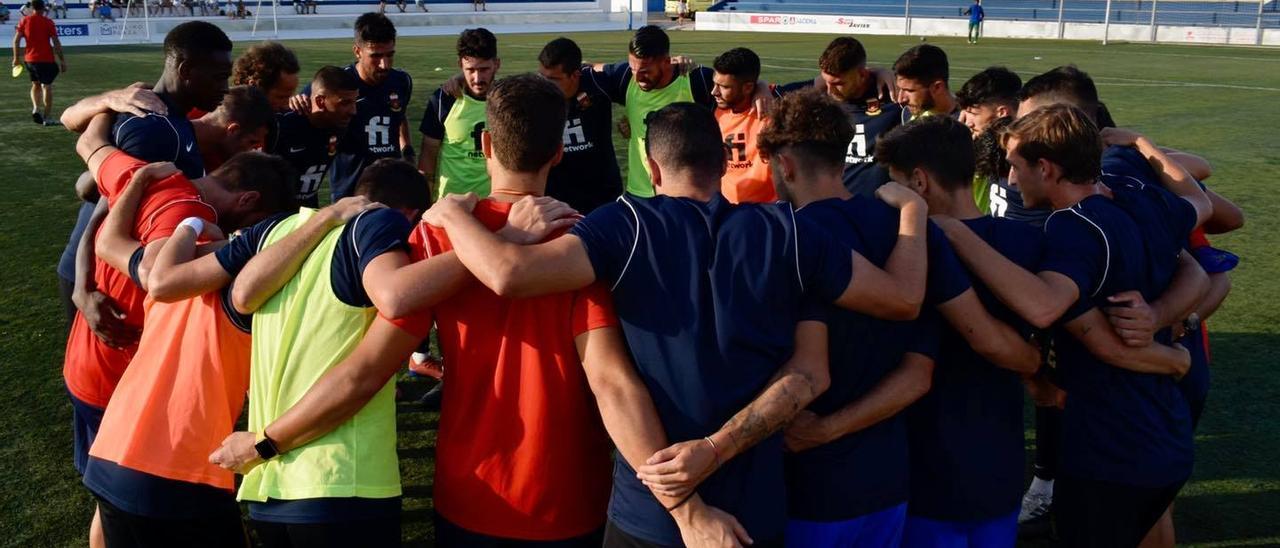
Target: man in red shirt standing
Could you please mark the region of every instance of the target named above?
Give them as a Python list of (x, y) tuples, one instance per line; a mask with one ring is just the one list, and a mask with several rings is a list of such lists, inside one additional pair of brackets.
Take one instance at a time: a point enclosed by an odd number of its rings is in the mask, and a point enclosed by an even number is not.
[[(30, 95), (33, 107), (32, 118), (35, 123), (45, 125), (50, 118), (52, 103), (52, 85), (59, 72), (65, 72), (67, 68), (55, 25), (52, 20), (45, 16), (46, 7), (43, 0), (31, 1), (32, 13), (22, 18), (16, 27), (12, 45), (13, 57), (12, 66), (19, 66), (18, 50), (21, 42), (25, 37), (26, 45), (25, 53), (23, 58), (32, 83)], [(55, 53), (57, 57), (57, 63), (53, 62)]]

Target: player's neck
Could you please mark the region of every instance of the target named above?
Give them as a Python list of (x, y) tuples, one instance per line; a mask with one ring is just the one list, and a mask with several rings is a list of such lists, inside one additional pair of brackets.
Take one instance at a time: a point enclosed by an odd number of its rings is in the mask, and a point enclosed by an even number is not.
[(211, 176), (207, 175), (190, 181), (195, 186), (200, 195), (202, 201), (212, 206), (214, 210), (220, 212), (229, 210), (233, 197)]
[(171, 76), (167, 71), (153, 87), (152, 91), (163, 98), (167, 98), (178, 110), (175, 114), (185, 117), (185, 113), (192, 109), (192, 104), (189, 102), (184, 94), (180, 92), (176, 83), (176, 76)]
[(748, 97), (734, 105), (730, 106), (729, 109), (733, 114), (741, 114), (750, 111), (753, 107), (753, 102), (751, 97)]
[(718, 185), (699, 185), (694, 178), (681, 173), (674, 176), (667, 176), (664, 172), (664, 178), (662, 184), (655, 187), (656, 193), (665, 196), (677, 198), (687, 198), (702, 202), (709, 202), (715, 195), (718, 189)]
[(225, 129), (221, 127), (215, 118), (217, 112), (207, 114), (200, 118), (191, 121), (197, 144), (202, 150), (209, 149), (219, 149), (215, 151), (225, 158), (229, 158), (231, 155), (221, 148), (225, 141)]
[(972, 186), (965, 186), (960, 189), (950, 193), (945, 204), (939, 204), (933, 203), (929, 204), (930, 214), (943, 214), (961, 220), (978, 218), (985, 215), (978, 208), (973, 196)]
[(1078, 184), (1063, 180), (1057, 184), (1056, 192), (1051, 193), (1048, 197), (1052, 207), (1056, 210), (1069, 208), (1092, 196), (1104, 194), (1097, 181), (1086, 184)]
[(844, 185), (842, 179), (841, 172), (835, 172), (812, 177), (809, 181), (787, 184), (787, 189), (791, 196), (793, 207), (800, 208), (815, 202), (830, 199), (847, 200), (853, 196)]
[(942, 116), (948, 116), (957, 109), (957, 102), (954, 95), (948, 91), (943, 97), (934, 101), (934, 106), (929, 110), (932, 114)]
[(527, 195), (540, 196), (545, 194), (547, 170), (531, 173), (521, 173), (508, 171), (500, 168), (494, 169), (492, 165), (497, 163), (492, 161), (490, 168), (491, 176), (491, 188), (490, 197), (496, 201), (505, 202), (515, 202)]

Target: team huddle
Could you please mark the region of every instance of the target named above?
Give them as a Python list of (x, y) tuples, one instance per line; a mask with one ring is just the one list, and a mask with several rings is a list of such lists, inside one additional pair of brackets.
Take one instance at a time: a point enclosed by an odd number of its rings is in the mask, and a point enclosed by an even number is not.
[[(430, 95), (412, 146), (413, 78), (394, 66), (397, 30), (383, 14), (368, 13), (356, 20), (352, 65), (323, 67), (304, 82), (294, 53), (277, 42), (258, 44), (233, 61), (231, 42), (216, 25), (192, 20), (167, 34), (160, 79), (83, 99), (61, 114), (88, 169), (75, 186), (84, 204), (59, 270), (71, 326), (63, 371), (74, 414), (75, 466), (99, 505), (90, 534), (92, 546), (400, 546), (402, 489), (396, 427), (396, 377), (408, 366), (441, 379), (432, 495), (438, 546), (912, 546), (1014, 546), (1020, 523), (1052, 516), (1064, 546), (1172, 546), (1171, 503), (1192, 471), (1193, 436), (1209, 387), (1207, 319), (1225, 299), (1237, 258), (1205, 238), (1243, 225), (1241, 210), (1205, 186), (1209, 162), (1116, 126), (1087, 73), (1069, 65), (1023, 80), (1002, 66), (985, 69), (952, 93), (947, 54), (929, 43), (910, 48), (890, 67), (872, 68), (858, 39), (838, 37), (819, 55), (815, 78), (792, 83), (762, 82), (760, 58), (748, 48), (729, 49), (708, 68), (672, 54), (668, 36), (655, 25), (637, 30), (622, 62), (592, 64), (568, 37), (546, 43), (536, 72), (499, 78), (498, 38), (486, 29), (467, 29), (457, 38), (458, 73)], [(1024, 395), (1036, 402), (1036, 477), (1024, 496)], [(626, 166), (620, 169), (611, 139), (616, 128), (627, 139)], [(613, 104), (626, 113), (615, 129)]]

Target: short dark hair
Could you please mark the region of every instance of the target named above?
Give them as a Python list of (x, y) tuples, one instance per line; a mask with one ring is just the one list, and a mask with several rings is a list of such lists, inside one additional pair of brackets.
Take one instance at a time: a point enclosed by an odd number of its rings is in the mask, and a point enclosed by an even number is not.
[(240, 125), (241, 131), (252, 132), (267, 126), (274, 120), (274, 113), (269, 100), (266, 95), (260, 88), (254, 86), (240, 85), (231, 87), (225, 95), (218, 109), (227, 122), (234, 122)]
[(666, 32), (656, 25), (646, 25), (636, 30), (629, 44), (629, 53), (639, 58), (652, 58), (670, 55), (670, 40)]
[(358, 17), (354, 25), (354, 31), (355, 39), (361, 43), (385, 43), (395, 41), (397, 36), (396, 29), (392, 21), (383, 14), (372, 12), (367, 12)]
[(498, 80), (488, 94), (485, 107), (488, 132), (492, 142), (494, 156), (503, 167), (522, 173), (535, 172), (552, 160), (561, 145), (567, 109), (563, 94), (553, 83), (537, 74), (526, 73)]
[(268, 90), (275, 86), (283, 74), (296, 74), (301, 70), (295, 53), (278, 41), (265, 41), (251, 47), (235, 61), (233, 68), (232, 85), (252, 85)]
[[(1062, 172), (1062, 177), (1073, 183), (1086, 184), (1093, 182), (1100, 176), (1103, 142), (1098, 129), (1091, 118), (1082, 110), (1075, 106), (1064, 104), (1054, 104), (1031, 112), (1018, 119), (1002, 133), (1002, 145), (1031, 163), (1044, 159), (1059, 166)], [(1018, 140), (1016, 149), (1009, 149), (1009, 143), (1013, 138)]]
[(33, 0), (29, 3), (32, 9), (37, 12), (42, 12), (46, 10), (45, 4), (43, 0)]
[(851, 70), (865, 66), (867, 59), (867, 53), (862, 43), (853, 37), (843, 36), (835, 39), (830, 42), (819, 58), (818, 65), (821, 72), (832, 75), (841, 75)]
[(950, 191), (971, 186), (974, 173), (975, 157), (971, 133), (963, 124), (948, 116), (929, 116), (920, 118), (894, 129), (876, 140), (875, 161), (882, 166), (895, 168), (907, 174), (918, 168), (930, 173), (946, 189)]
[(319, 68), (312, 80), (312, 88), (319, 88), (328, 91), (358, 91), (358, 83), (356, 77), (349, 72), (341, 68), (330, 65)]
[(985, 105), (1016, 105), (1018, 101), (1018, 95), (1022, 87), (1021, 78), (1014, 72), (1002, 66), (992, 66), (976, 74), (967, 81), (956, 94), (957, 102), (961, 108)]
[(985, 130), (974, 139), (975, 175), (983, 180), (993, 182), (1006, 177), (1009, 171), (1009, 167), (1001, 140), (1001, 136), (1004, 131), (1013, 121), (1013, 117), (1002, 117), (992, 121)]
[(825, 93), (815, 88), (789, 94), (774, 103), (770, 122), (759, 134), (757, 144), (763, 154), (771, 156), (784, 150), (801, 155), (809, 163), (830, 169), (839, 169), (844, 165), (847, 149), (855, 134), (854, 130), (841, 106)]
[(173, 59), (175, 64), (188, 59), (211, 56), (217, 53), (230, 52), (233, 48), (232, 43), (225, 33), (217, 26), (209, 22), (196, 20), (181, 23), (169, 31), (165, 38), (163, 48), (167, 59)]
[(382, 158), (365, 168), (361, 174), (355, 188), (355, 194), (363, 196), (374, 202), (378, 202), (390, 208), (416, 210), (424, 210), (430, 206), (430, 195), (426, 179), (415, 166), (404, 160), (392, 158)]
[(470, 57), (485, 60), (497, 58), (498, 54), (496, 36), (486, 28), (465, 29), (460, 35), (456, 43), (457, 58)]
[(940, 80), (946, 85), (949, 79), (949, 63), (945, 52), (937, 46), (930, 44), (922, 44), (910, 48), (899, 57), (894, 65), (894, 71), (897, 76), (928, 84)]
[(209, 175), (221, 183), (224, 188), (231, 191), (257, 191), (260, 196), (257, 203), (258, 212), (275, 213), (296, 210), (298, 206), (297, 199), (297, 175), (289, 163), (280, 157), (257, 151), (244, 151), (234, 155)]
[(719, 127), (711, 110), (695, 103), (680, 102), (671, 104), (648, 115), (644, 121), (647, 127), (646, 150), (648, 155), (665, 168), (676, 171), (690, 170), (697, 180), (714, 181), (718, 188), (719, 182), (725, 168), (725, 147)]
[(1056, 100), (1070, 102), (1079, 106), (1088, 113), (1096, 108), (1099, 102), (1099, 95), (1095, 84), (1090, 76), (1073, 65), (1066, 65), (1057, 67), (1034, 77), (1027, 81), (1021, 89), (1018, 95), (1020, 101), (1047, 95)]
[(563, 37), (559, 37), (546, 44), (539, 54), (538, 59), (541, 66), (548, 69), (556, 68), (567, 74), (571, 74), (580, 70), (582, 63), (582, 53), (580, 48), (573, 40)]
[(732, 76), (738, 80), (754, 82), (758, 80), (761, 69), (761, 61), (757, 54), (748, 48), (738, 47), (729, 50), (716, 57), (713, 63), (714, 70), (718, 73)]

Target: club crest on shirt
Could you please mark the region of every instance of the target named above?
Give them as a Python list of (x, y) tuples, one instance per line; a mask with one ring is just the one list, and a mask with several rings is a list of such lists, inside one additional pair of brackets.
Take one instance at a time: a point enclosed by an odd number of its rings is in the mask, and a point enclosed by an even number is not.
[(388, 100), (390, 108), (393, 112), (400, 112), (402, 108), (400, 102), (399, 98), (398, 93), (393, 92), (388, 95)]
[(329, 156), (335, 156), (337, 151), (338, 138), (336, 135), (331, 135), (329, 138), (327, 150)]
[(880, 100), (877, 98), (867, 100), (865, 113), (869, 116), (875, 116), (880, 114), (881, 112)]

